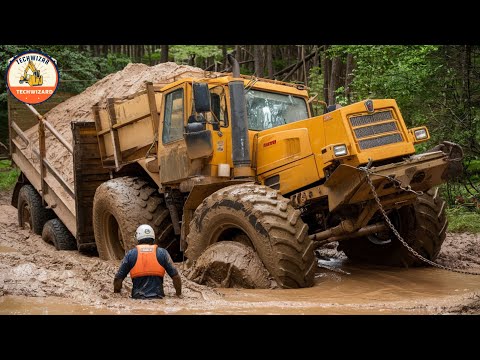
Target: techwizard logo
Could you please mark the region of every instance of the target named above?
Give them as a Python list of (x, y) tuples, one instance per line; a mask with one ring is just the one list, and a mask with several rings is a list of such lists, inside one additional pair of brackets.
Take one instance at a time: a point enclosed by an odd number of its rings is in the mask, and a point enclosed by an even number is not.
[(6, 75), (6, 83), (12, 95), (20, 101), (29, 104), (39, 104), (49, 99), (55, 92), (58, 86), (59, 80), (59, 75), (56, 63), (56, 60), (45, 54), (34, 51), (29, 51), (15, 56), (9, 60)]

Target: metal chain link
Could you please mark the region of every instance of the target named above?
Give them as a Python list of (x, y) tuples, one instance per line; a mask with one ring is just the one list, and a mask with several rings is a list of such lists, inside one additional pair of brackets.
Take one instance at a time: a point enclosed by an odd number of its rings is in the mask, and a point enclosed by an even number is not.
[[(480, 273), (457, 269), (438, 264), (426, 258), (421, 255), (411, 247), (408, 244), (402, 237), (391, 222), (382, 205), (379, 197), (372, 182), (370, 175), (378, 175), (364, 167), (359, 168), (358, 169), (366, 174), (366, 178), (379, 209), (386, 222), (394, 234), (397, 238), (408, 251), (414, 256), (424, 262), (432, 266), (445, 270), (459, 273), (463, 274), (474, 275), (480, 275)], [(409, 185), (406, 189), (402, 187), (402, 189), (413, 192), (419, 194), (411, 189)]]

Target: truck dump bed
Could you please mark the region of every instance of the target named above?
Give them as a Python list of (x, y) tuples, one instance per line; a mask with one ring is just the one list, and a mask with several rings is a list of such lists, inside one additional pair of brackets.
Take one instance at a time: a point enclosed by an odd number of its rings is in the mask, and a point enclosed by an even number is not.
[[(96, 189), (101, 183), (110, 179), (110, 172), (102, 166), (99, 152), (95, 126), (94, 122), (71, 121), (71, 127), (73, 142), (72, 147), (46, 119), (35, 120), (35, 117), (27, 116), (22, 107), (28, 110), (25, 105), (9, 98), (9, 113), (10, 145), (12, 161), (17, 165), (28, 180), (43, 197), (45, 202), (65, 225), (76, 239), (79, 250), (87, 250), (96, 246), (92, 226), (92, 214), (93, 198)], [(50, 132), (73, 156), (73, 167), (74, 183), (73, 187), (46, 157), (45, 132)], [(33, 131), (38, 131), (38, 144), (31, 140)]]

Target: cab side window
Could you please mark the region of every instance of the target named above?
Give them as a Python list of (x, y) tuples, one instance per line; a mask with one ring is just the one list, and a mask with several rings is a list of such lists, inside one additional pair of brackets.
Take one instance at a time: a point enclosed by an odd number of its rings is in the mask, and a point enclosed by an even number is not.
[(165, 105), (163, 126), (162, 139), (163, 143), (167, 143), (175, 141), (183, 138), (184, 122), (184, 94), (183, 89), (178, 89), (166, 95), (165, 101)]
[(220, 122), (220, 126), (224, 127), (228, 127), (228, 114), (226, 102), (226, 97), (224, 88), (222, 86), (218, 86), (211, 89), (210, 88), (211, 106), (211, 113), (206, 113), (206, 118), (208, 122)]

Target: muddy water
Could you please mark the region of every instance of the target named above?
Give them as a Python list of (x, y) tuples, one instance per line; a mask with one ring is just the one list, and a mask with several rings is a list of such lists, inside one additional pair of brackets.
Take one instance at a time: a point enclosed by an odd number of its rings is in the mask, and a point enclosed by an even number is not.
[(65, 299), (53, 297), (47, 297), (43, 298), (35, 297), (35, 298), (20, 296), (4, 296), (0, 298), (0, 315), (6, 315), (4, 314), (15, 315), (69, 315), (76, 314), (80, 315), (103, 314), (117, 314), (117, 312), (110, 311), (105, 309), (101, 309), (90, 306), (88, 306), (73, 304)]
[[(184, 299), (177, 299), (170, 277), (165, 279), (166, 299), (149, 301), (130, 299), (127, 289), (132, 284), (128, 278), (125, 282), (125, 288), (121, 294), (113, 294), (112, 289), (113, 276), (118, 268), (118, 262), (106, 262), (94, 257), (87, 257), (75, 251), (56, 251), (54, 247), (42, 241), (41, 237), (18, 228), (16, 210), (8, 204), (7, 198), (0, 191), (0, 314), (407, 314), (434, 314), (457, 313), (480, 314), (480, 276), (463, 275), (433, 268), (402, 269), (354, 265), (344, 260), (345, 256), (331, 248), (323, 250), (322, 256), (336, 260), (322, 261), (321, 265), (331, 269), (319, 268), (316, 277), (315, 286), (307, 289), (285, 290), (281, 289), (265, 290), (212, 289), (192, 282), (182, 276)], [(448, 234), (437, 261), (443, 265), (480, 272), (480, 234)]]
[[(334, 269), (341, 269), (350, 275), (320, 268), (317, 274), (315, 284), (313, 288), (288, 290), (282, 289), (270, 290), (218, 289), (223, 297), (194, 302), (188, 301), (175, 303), (173, 307), (169, 304), (170, 300), (156, 300), (144, 308), (110, 309), (73, 304), (61, 298), (51, 297), (42, 298), (15, 296), (0, 297), (0, 314), (426, 314), (442, 312), (453, 312), (454, 307), (469, 300), (478, 300), (480, 288), (480, 278), (431, 268), (399, 269), (392, 268), (351, 265), (347, 260), (333, 260), (320, 262)], [(125, 299), (131, 303), (135, 300)]]
[(347, 261), (333, 260), (321, 263), (347, 271), (350, 275), (338, 273), (322, 269), (317, 275), (314, 287), (305, 289), (271, 291), (267, 290), (243, 290), (227, 289), (221, 290), (225, 295), (225, 300), (229, 301), (234, 305), (245, 301), (265, 304), (266, 306), (258, 304), (266, 313), (288, 313), (293, 304), (297, 307), (296, 313), (405, 313), (430, 313), (435, 307), (448, 307), (465, 298), (476, 298), (480, 289), (480, 277), (464, 275), (431, 268), (402, 269), (379, 267), (366, 267), (349, 265)]

